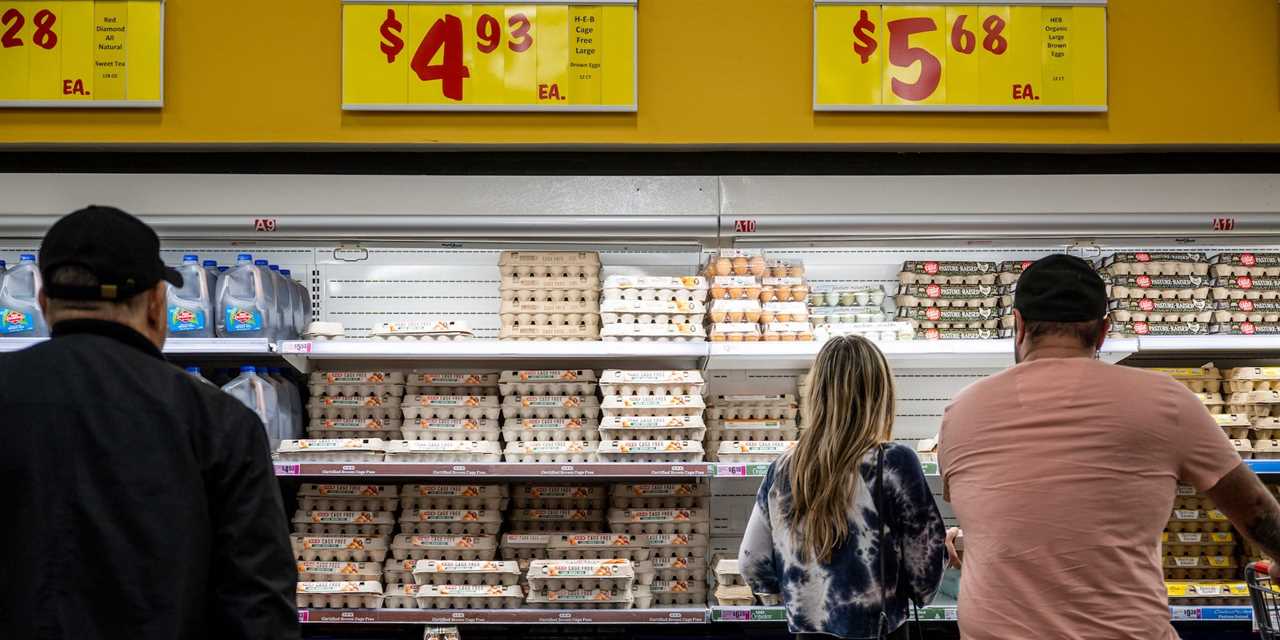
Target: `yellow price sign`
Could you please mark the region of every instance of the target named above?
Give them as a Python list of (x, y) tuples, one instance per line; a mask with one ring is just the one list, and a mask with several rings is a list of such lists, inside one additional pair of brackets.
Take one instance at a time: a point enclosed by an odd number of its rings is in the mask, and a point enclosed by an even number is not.
[(343, 0), (343, 34), (342, 107), (347, 110), (581, 111), (637, 111), (636, 0), (561, 0), (557, 2), (520, 4), (487, 2), (458, 3), (445, 0), (413, 0), (375, 3), (364, 0)]
[(1008, 0), (979, 4), (936, 1), (932, 4), (892, 0), (871, 4), (838, 0), (814, 0), (814, 109), (820, 111), (922, 110), (945, 111), (1107, 111), (1107, 47), (1106, 0), (1044, 0), (1036, 4)]
[(0, 0), (0, 107), (110, 107), (162, 107), (164, 2), (159, 0)]

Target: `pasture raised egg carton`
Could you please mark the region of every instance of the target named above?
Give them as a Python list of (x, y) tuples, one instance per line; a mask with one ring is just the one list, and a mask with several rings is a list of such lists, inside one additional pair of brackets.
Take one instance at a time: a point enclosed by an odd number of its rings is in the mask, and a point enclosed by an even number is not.
[(1209, 329), (1212, 333), (1220, 335), (1251, 336), (1255, 335), (1272, 336), (1280, 335), (1280, 322), (1234, 322), (1214, 325)]
[(336, 562), (314, 561), (297, 561), (296, 566), (299, 582), (352, 581), (377, 581), (381, 580), (383, 573), (381, 564), (374, 562)]
[(401, 418), (401, 398), (389, 395), (381, 396), (371, 395), (356, 397), (311, 396), (306, 406), (310, 420), (331, 419), (392, 419), (397, 420)]
[(501, 462), (502, 451), (499, 443), (488, 441), (480, 442), (433, 440), (419, 440), (415, 441), (398, 440), (387, 443), (385, 462), (432, 463), (450, 462), (481, 463)]
[(459, 561), (437, 560), (418, 560), (412, 569), (412, 577), (417, 585), (441, 585), (506, 586), (518, 584), (522, 574), (517, 563), (513, 561)]
[(454, 560), (493, 560), (496, 552), (496, 537), (488, 535), (441, 535), (435, 534), (425, 535), (401, 534), (394, 537), (390, 545), (391, 554), (397, 561), (431, 559)]
[(606, 498), (606, 487), (601, 485), (559, 484), (529, 483), (531, 484), (517, 484), (512, 487), (512, 501), (516, 508), (523, 509), (602, 509)]
[(319, 608), (374, 609), (381, 608), (383, 597), (382, 584), (376, 581), (363, 581), (361, 582), (298, 582), (296, 586), (296, 603), (299, 608)]
[(601, 376), (600, 389), (607, 396), (661, 396), (684, 395), (702, 395), (705, 391), (705, 382), (700, 372), (696, 370), (619, 370), (613, 369), (604, 371)]
[(500, 274), (504, 276), (547, 277), (573, 276), (598, 273), (601, 265), (599, 253), (591, 251), (504, 251), (500, 254), (498, 263)]
[(492, 536), (499, 532), (502, 522), (501, 512), (494, 510), (472, 509), (406, 509), (400, 515), (399, 522), (402, 532), (423, 535), (431, 534), (470, 535), (488, 534)]
[(422, 418), (449, 419), (462, 419), (464, 418), (497, 420), (500, 416), (499, 400), (497, 396), (487, 395), (482, 396), (468, 395), (406, 395), (403, 400), (401, 409), (406, 420), (416, 420)]
[(401, 500), (405, 508), (420, 509), (473, 509), (502, 510), (507, 507), (509, 499), (509, 490), (506, 484), (406, 484), (401, 489)]
[(509, 443), (522, 442), (572, 441), (597, 441), (600, 437), (597, 420), (581, 418), (512, 418), (505, 421), (502, 431), (503, 439)]
[(608, 510), (607, 517), (610, 530), (615, 533), (642, 534), (707, 534), (709, 530), (709, 519), (707, 510), (694, 508), (624, 509), (615, 509)]
[(700, 394), (668, 395), (631, 396), (609, 395), (605, 397), (599, 408), (606, 417), (657, 416), (701, 416), (706, 404)]
[(895, 300), (898, 307), (987, 308), (1002, 306), (1001, 297), (1006, 292), (1004, 287), (992, 285), (909, 284), (900, 286)]
[(571, 463), (587, 463), (595, 461), (597, 443), (588, 441), (517, 441), (507, 443), (503, 456), (507, 462), (531, 464)]
[(996, 285), (998, 269), (996, 262), (964, 261), (913, 261), (905, 261), (897, 278), (901, 284), (942, 284), (965, 285)]
[(600, 438), (607, 440), (702, 440), (706, 432), (706, 427), (701, 416), (635, 416), (627, 417), (611, 416), (603, 419), (599, 426)]
[(705, 278), (698, 276), (672, 277), (616, 275), (605, 278), (601, 292), (602, 300), (651, 301), (663, 302), (672, 300), (681, 301), (704, 301), (707, 297), (708, 283)]
[(604, 325), (621, 324), (627, 325), (634, 324), (646, 325), (655, 324), (661, 325), (670, 324), (701, 324), (707, 312), (706, 304), (701, 299), (641, 300), (612, 299), (601, 301), (599, 310), (601, 319)]
[(376, 340), (395, 341), (454, 341), (469, 340), (474, 337), (467, 322), (459, 320), (429, 320), (425, 321), (384, 322), (373, 328), (369, 334), (369, 338)]
[(450, 440), (480, 442), (497, 442), (501, 432), (496, 419), (448, 418), (417, 418), (403, 421), (401, 432), (404, 440)]
[(309, 374), (308, 385), (311, 395), (318, 396), (322, 395), (343, 397), (386, 396), (402, 396), (404, 392), (404, 374), (399, 372), (367, 371), (320, 371)]
[(1211, 280), (1205, 276), (1187, 275), (1117, 275), (1110, 277), (1107, 287), (1109, 297), (1116, 299), (1137, 299), (1146, 298), (1170, 300), (1186, 300), (1209, 299)]
[(689, 463), (702, 461), (704, 452), (701, 441), (695, 440), (602, 440), (596, 452), (597, 457), (604, 462), (674, 463)]
[[(530, 591), (525, 604), (531, 608), (564, 609), (631, 609), (636, 602), (635, 590), (592, 589), (588, 590)], [(646, 606), (651, 600), (648, 596), (648, 589), (644, 588)]]
[(610, 504), (617, 509), (633, 509), (692, 508), (707, 509), (710, 492), (707, 485), (694, 482), (667, 482), (665, 483), (617, 483), (612, 486)]
[(1216, 255), (1209, 260), (1211, 273), (1218, 278), (1223, 278), (1239, 276), (1266, 277), (1280, 277), (1280, 253), (1228, 252), (1224, 252)]
[(588, 532), (602, 530), (606, 512), (595, 509), (582, 509), (568, 508), (566, 509), (514, 509), (509, 512), (507, 519), (513, 532)]
[(415, 371), (405, 375), (405, 387), (407, 395), (442, 395), (492, 396), (497, 395), (499, 385), (497, 373)]
[(525, 395), (521, 396), (504, 396), (500, 409), (505, 419), (526, 418), (580, 418), (597, 419), (600, 414), (600, 402), (594, 395), (557, 395), (553, 396), (535, 395)]
[(668, 580), (664, 581), (654, 581), (649, 588), (654, 606), (687, 606), (697, 604), (705, 604), (707, 600), (707, 586), (705, 581), (681, 580)]
[(648, 533), (637, 535), (637, 542), (650, 550), (650, 559), (657, 563), (660, 558), (689, 558), (704, 564), (708, 541), (707, 536), (703, 534), (673, 533), (661, 533), (655, 534)]
[(591, 396), (595, 394), (597, 376), (593, 370), (588, 369), (564, 370), (523, 370), (502, 372), (498, 381), (500, 391), (503, 396)]
[(305, 511), (343, 510), (350, 511), (394, 511), (399, 505), (398, 488), (392, 485), (331, 484), (303, 483), (298, 490), (297, 495), (301, 509)]
[(635, 583), (635, 571), (631, 561), (623, 559), (535, 559), (530, 562), (527, 578), (531, 591), (547, 591), (595, 589), (631, 590)]
[(773, 441), (796, 440), (799, 435), (799, 429), (794, 419), (765, 419), (761, 420), (751, 419), (712, 420), (713, 426), (707, 429), (706, 442), (715, 443), (726, 441)]
[(1153, 322), (1183, 322), (1208, 323), (1214, 320), (1214, 304), (1204, 299), (1180, 300), (1170, 300), (1147, 298), (1125, 299), (1111, 301), (1109, 307), (1111, 320), (1123, 323), (1134, 321)]
[(1098, 269), (1101, 274), (1127, 276), (1125, 275), (1205, 276), (1209, 273), (1210, 265), (1204, 253), (1176, 251), (1158, 251), (1154, 252), (1118, 252), (1103, 258)]
[(480, 585), (419, 585), (416, 600), (420, 609), (514, 609), (520, 607), (524, 599), (524, 594), (518, 585), (503, 586), (499, 585), (490, 586)]
[(387, 557), (388, 547), (386, 539), (382, 537), (350, 536), (320, 536), (305, 534), (290, 534), (290, 541), (295, 560), (306, 561), (347, 562), (366, 562), (383, 563)]
[(315, 535), (383, 536), (391, 534), (394, 528), (395, 522), (390, 513), (383, 511), (311, 511), (297, 510), (291, 522), (295, 533)]
[(394, 582), (388, 582), (384, 587), (384, 597), (381, 607), (385, 609), (418, 609), (416, 598), (418, 590), (418, 585), (412, 583)]
[(346, 438), (342, 439), (320, 439), (282, 440), (277, 449), (276, 456), (281, 462), (312, 463), (374, 463), (383, 461), (387, 447), (383, 440), (376, 438)]
[(402, 437), (402, 420), (375, 418), (323, 418), (310, 420), (306, 430), (308, 438), (313, 439), (340, 438), (371, 438), (398, 439)]
[(1214, 321), (1221, 324), (1238, 323), (1267, 323), (1274, 324), (1280, 322), (1280, 300), (1253, 300), (1242, 298), (1237, 300), (1219, 300), (1213, 315)]
[(721, 441), (714, 455), (714, 461), (733, 463), (755, 463), (770, 462), (776, 459), (796, 445), (796, 440), (784, 440), (780, 441)]
[(708, 335), (701, 324), (624, 324), (618, 323), (603, 326), (600, 336), (602, 340), (608, 342), (681, 342), (704, 341)]
[(794, 420), (798, 414), (798, 407), (796, 396), (789, 394), (744, 394), (716, 396), (710, 399), (710, 405), (707, 409), (706, 416), (712, 426), (723, 420)]
[(1187, 532), (1177, 533), (1163, 532), (1162, 537), (1162, 551), (1164, 555), (1173, 556), (1219, 556), (1234, 555), (1236, 540), (1231, 532), (1219, 532), (1197, 533)]
[(1218, 279), (1213, 282), (1212, 296), (1214, 300), (1225, 301), (1249, 300), (1254, 301), (1274, 301), (1280, 298), (1280, 278), (1244, 276)]
[(1212, 326), (1204, 323), (1192, 322), (1158, 322), (1132, 321), (1112, 323), (1109, 335), (1123, 337), (1146, 336), (1179, 335), (1209, 335)]

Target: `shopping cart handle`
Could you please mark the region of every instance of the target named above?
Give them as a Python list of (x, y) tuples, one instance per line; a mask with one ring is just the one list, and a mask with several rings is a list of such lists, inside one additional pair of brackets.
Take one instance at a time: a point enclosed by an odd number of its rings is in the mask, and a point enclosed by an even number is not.
[(1264, 561), (1253, 562), (1252, 566), (1253, 570), (1259, 573), (1264, 574), (1269, 573), (1270, 569), (1270, 562)]

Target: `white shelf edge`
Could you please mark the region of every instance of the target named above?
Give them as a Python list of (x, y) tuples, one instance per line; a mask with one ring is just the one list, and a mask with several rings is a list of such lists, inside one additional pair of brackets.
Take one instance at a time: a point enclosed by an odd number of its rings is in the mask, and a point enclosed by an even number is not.
[(707, 342), (667, 342), (633, 343), (589, 341), (509, 341), (487, 340), (443, 341), (389, 341), (356, 339), (333, 341), (286, 341), (279, 344), (279, 351), (286, 355), (299, 356), (315, 360), (332, 359), (452, 359), (551, 358), (557, 357), (605, 359), (624, 358), (705, 358), (707, 354)]

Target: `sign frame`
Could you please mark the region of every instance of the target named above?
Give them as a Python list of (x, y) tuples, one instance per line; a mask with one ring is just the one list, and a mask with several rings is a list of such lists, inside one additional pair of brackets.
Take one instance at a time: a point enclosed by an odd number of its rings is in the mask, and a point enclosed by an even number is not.
[(986, 105), (900, 105), (896, 104), (864, 105), (823, 105), (818, 102), (818, 10), (819, 6), (858, 5), (922, 5), (937, 6), (960, 5), (1011, 6), (1050, 6), (1061, 7), (1084, 6), (1109, 8), (1107, 0), (813, 0), (811, 59), (812, 104), (814, 112), (884, 112), (907, 113), (913, 112), (952, 113), (1105, 113), (1109, 111), (1110, 92), (1109, 79), (1110, 50), (1109, 41), (1110, 15), (1106, 15), (1104, 36), (1108, 42), (1104, 56), (1104, 83), (1106, 87), (1107, 105), (1062, 105), (1040, 106)]
[[(633, 63), (632, 94), (633, 99), (630, 105), (543, 105), (531, 104), (516, 105), (420, 104), (349, 104), (344, 100), (341, 105), (341, 111), (364, 112), (474, 112), (497, 113), (638, 113), (640, 61), (639, 57), (638, 20), (639, 0), (341, 0), (341, 5), (384, 4), (428, 5), (434, 4), (508, 5), (613, 6), (631, 6), (636, 13), (632, 27), (632, 59)], [(339, 54), (345, 59), (345, 37)], [(345, 81), (341, 76), (346, 70), (342, 68), (340, 75), (340, 86), (345, 86)]]
[(159, 58), (158, 62), (159, 82), (159, 92), (157, 100), (105, 100), (101, 101), (89, 100), (0, 100), (0, 109), (22, 108), (27, 109), (160, 109), (164, 108), (165, 88), (165, 52), (166, 30), (166, 12), (167, 0), (152, 0), (159, 3)]

